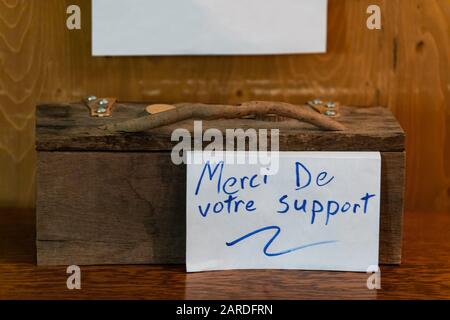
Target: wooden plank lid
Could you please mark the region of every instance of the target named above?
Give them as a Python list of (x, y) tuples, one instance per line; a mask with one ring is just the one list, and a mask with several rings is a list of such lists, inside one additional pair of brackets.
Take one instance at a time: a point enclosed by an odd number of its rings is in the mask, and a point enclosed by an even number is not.
[[(100, 128), (103, 126), (148, 115), (146, 111), (147, 103), (116, 103), (112, 117), (104, 118), (91, 118), (85, 104), (81, 102), (66, 104), (42, 104), (36, 107), (36, 150), (42, 151), (170, 151), (177, 142), (171, 142), (172, 131), (180, 127), (189, 130), (194, 138), (194, 119), (186, 120), (171, 125), (136, 133), (112, 132)], [(340, 106), (340, 116), (335, 119), (345, 126), (345, 131), (324, 131), (310, 124), (291, 119), (287, 119), (277, 122), (254, 119), (236, 119), (202, 120), (202, 131), (215, 127), (223, 132), (227, 129), (279, 129), (280, 151), (403, 151), (405, 147), (405, 134), (393, 115), (386, 107), (358, 107)]]

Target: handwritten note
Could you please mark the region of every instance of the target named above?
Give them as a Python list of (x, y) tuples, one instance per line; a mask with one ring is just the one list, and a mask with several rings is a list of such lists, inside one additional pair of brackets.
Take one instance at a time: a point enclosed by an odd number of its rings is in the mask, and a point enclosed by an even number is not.
[(327, 0), (169, 0), (92, 0), (93, 18), (93, 55), (184, 55), (207, 54), (269, 54), (292, 53), (322, 53), (326, 51), (327, 13)]
[(369, 267), (378, 265), (381, 154), (370, 152), (280, 152), (278, 173), (274, 175), (261, 174), (261, 164), (230, 164), (206, 158), (202, 164), (189, 164), (187, 171), (187, 252), (186, 263), (188, 272), (233, 269), (293, 269), (355, 271), (365, 272)]

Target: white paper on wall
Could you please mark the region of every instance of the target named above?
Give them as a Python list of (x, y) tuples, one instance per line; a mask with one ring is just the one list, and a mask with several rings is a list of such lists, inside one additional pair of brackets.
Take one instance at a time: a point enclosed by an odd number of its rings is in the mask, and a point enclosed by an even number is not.
[(369, 267), (378, 266), (380, 202), (380, 182), (381, 162), (379, 153), (370, 152), (280, 152), (279, 170), (276, 175), (265, 176), (261, 173), (259, 164), (227, 164), (206, 159), (204, 164), (187, 164), (187, 240), (186, 263), (188, 272), (211, 270), (242, 269), (296, 269), (349, 271), (366, 272)]
[(327, 13), (327, 0), (160, 0), (92, 0), (93, 17), (93, 55), (98, 56), (109, 55), (114, 56), (147, 55), (247, 54), (322, 53), (326, 51)]

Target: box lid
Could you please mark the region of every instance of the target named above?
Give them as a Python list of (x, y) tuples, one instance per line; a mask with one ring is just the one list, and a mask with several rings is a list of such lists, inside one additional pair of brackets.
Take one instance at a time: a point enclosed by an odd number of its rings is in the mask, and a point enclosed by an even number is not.
[[(132, 119), (146, 115), (145, 108), (148, 104), (140, 103), (116, 103), (112, 117), (108, 118), (90, 117), (88, 108), (82, 102), (66, 104), (42, 104), (37, 106), (36, 117), (36, 150), (41, 151), (170, 151), (179, 141), (171, 142), (172, 131), (178, 128), (186, 128), (194, 138), (194, 119), (179, 122), (175, 124), (137, 133), (110, 132), (99, 128), (103, 125)], [(324, 131), (312, 125), (295, 120), (290, 119), (278, 122), (262, 121), (251, 119), (227, 119), (203, 121), (202, 126), (203, 130), (214, 128), (221, 130), (241, 128), (245, 130), (250, 128), (261, 129), (279, 129), (279, 142), (281, 151), (380, 151), (385, 152), (404, 151), (405, 143), (405, 134), (393, 115), (386, 107), (367, 107), (341, 106), (340, 115), (336, 120), (345, 125), (346, 131)]]

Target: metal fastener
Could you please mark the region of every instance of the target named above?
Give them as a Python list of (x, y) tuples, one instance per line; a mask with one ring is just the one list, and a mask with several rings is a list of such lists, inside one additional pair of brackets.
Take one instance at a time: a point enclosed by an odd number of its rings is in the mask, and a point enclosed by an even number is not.
[(335, 108), (336, 107), (336, 103), (334, 102), (327, 102), (326, 104), (327, 108)]
[(90, 116), (93, 117), (111, 117), (112, 115), (112, 110), (117, 100), (117, 99), (113, 97), (103, 98), (99, 98), (93, 95), (89, 96), (87, 96), (83, 101), (84, 103), (88, 108), (90, 112)]
[(107, 110), (107, 106), (109, 105), (109, 101), (106, 99), (100, 99), (102, 100), (98, 101), (98, 105), (99, 107), (97, 109), (97, 113), (105, 113)]
[(98, 99), (97, 98), (97, 97), (93, 95), (89, 96), (86, 98), (87, 103), (88, 102), (93, 102)]
[(323, 105), (323, 102), (319, 99), (315, 99), (308, 101), (307, 104), (308, 105), (314, 108), (317, 106), (322, 105)]
[(106, 99), (102, 99), (98, 101), (98, 105), (101, 106), (106, 107), (109, 103), (110, 102)]
[(104, 107), (100, 107), (97, 109), (97, 113), (106, 113), (107, 109)]
[(331, 116), (329, 117), (335, 116), (337, 115), (336, 111), (332, 110), (326, 110), (325, 113), (326, 116)]

